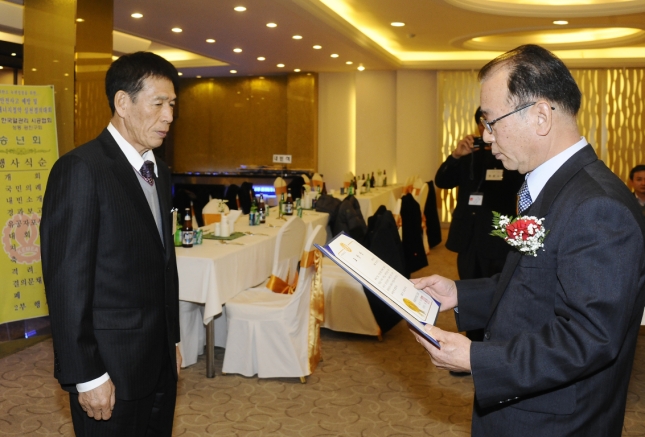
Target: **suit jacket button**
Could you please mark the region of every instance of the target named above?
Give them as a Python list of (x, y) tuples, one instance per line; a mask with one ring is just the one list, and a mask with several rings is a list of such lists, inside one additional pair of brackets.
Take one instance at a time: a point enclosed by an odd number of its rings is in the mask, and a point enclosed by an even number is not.
[(490, 331), (486, 331), (484, 335), (485, 340), (489, 340), (491, 336)]

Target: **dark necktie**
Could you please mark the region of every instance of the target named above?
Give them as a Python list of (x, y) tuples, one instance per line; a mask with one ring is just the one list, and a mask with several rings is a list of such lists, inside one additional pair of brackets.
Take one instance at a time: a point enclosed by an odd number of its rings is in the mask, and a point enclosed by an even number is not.
[(146, 160), (143, 164), (140, 170), (141, 175), (151, 186), (154, 185), (154, 164), (152, 161)]
[(529, 208), (532, 203), (532, 199), (530, 194), (526, 180), (525, 180), (522, 185), (518, 194), (519, 198), (518, 201), (518, 214), (522, 214), (525, 210)]

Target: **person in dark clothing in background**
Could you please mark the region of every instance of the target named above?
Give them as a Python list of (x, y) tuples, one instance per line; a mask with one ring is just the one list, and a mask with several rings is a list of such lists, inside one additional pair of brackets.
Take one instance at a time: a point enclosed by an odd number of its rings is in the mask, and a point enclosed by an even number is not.
[[(510, 246), (501, 239), (490, 235), (492, 228), (493, 211), (512, 216), (516, 214), (517, 193), (523, 182), (524, 176), (515, 171), (506, 170), (492, 154), (489, 144), (484, 143), (481, 137), (484, 127), (480, 121), (481, 109), (477, 108), (475, 118), (480, 136), (468, 135), (458, 142), (454, 151), (439, 168), (435, 177), (436, 187), (447, 189), (458, 187), (458, 194), (456, 207), (453, 213), (446, 246), (449, 250), (458, 253), (457, 266), (460, 279), (472, 279), (488, 277), (501, 272)], [(467, 332), (467, 337), (474, 341), (482, 341), (483, 330)]]

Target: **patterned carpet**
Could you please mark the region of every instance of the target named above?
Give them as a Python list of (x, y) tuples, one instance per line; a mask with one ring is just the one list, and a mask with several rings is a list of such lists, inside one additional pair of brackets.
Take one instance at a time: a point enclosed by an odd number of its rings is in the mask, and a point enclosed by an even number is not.
[[(342, 436), (370, 437), (429, 436), (469, 436), (473, 386), (471, 377), (454, 378), (444, 371), (437, 371), (403, 324), (398, 324), (380, 343), (374, 338), (323, 331), (323, 361), (304, 385), (297, 379), (267, 379), (247, 378), (235, 375), (221, 376), (223, 349), (216, 349), (216, 379), (205, 379), (205, 360), (202, 355), (198, 363), (181, 372), (173, 436), (238, 436), (242, 437), (281, 436), (321, 437)], [(52, 343), (49, 339), (0, 360), (0, 436), (73, 436), (67, 397), (52, 376)], [(623, 436), (645, 436), (645, 347), (641, 336), (631, 381)], [(439, 247), (430, 256), (433, 270), (453, 276), (454, 256)], [(451, 314), (441, 315), (438, 325), (445, 329), (455, 329), (454, 320)]]

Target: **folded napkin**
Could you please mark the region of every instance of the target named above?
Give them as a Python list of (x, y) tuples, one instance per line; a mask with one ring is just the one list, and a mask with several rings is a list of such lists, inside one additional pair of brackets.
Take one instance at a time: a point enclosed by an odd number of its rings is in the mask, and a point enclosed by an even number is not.
[(274, 182), (274, 185), (276, 196), (280, 196), (282, 194), (286, 194), (287, 190), (287, 185), (283, 178), (278, 176)]
[(320, 174), (316, 173), (312, 176), (311, 183), (312, 187), (315, 189), (319, 187), (322, 191), (323, 181), (323, 180)]

